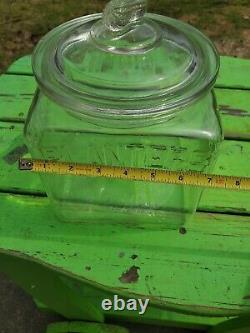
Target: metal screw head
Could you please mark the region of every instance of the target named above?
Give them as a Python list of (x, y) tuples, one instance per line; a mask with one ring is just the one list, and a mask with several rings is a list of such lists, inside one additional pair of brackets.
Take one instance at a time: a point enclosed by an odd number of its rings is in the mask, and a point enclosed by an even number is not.
[(33, 165), (32, 161), (23, 159), (22, 159), (20, 160), (19, 161), (19, 170), (32, 170)]

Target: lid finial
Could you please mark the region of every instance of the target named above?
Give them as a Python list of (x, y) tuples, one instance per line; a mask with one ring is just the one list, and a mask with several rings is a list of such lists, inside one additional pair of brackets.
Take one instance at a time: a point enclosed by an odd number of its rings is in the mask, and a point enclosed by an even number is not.
[(146, 12), (147, 8), (147, 0), (111, 0), (107, 5), (104, 11), (103, 21), (105, 26), (111, 31), (117, 33), (122, 32), (132, 25), (133, 25), (139, 22)]

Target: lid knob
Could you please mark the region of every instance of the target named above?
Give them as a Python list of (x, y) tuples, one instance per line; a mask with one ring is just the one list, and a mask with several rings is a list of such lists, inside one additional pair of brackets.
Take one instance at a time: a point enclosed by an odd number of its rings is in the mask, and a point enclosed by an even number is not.
[(107, 5), (104, 11), (103, 22), (107, 28), (113, 32), (118, 34), (122, 33), (128, 29), (132, 25), (139, 23), (140, 19), (143, 17), (146, 12), (147, 6), (147, 0), (111, 0)]
[(144, 52), (153, 47), (161, 37), (160, 29), (156, 23), (151, 20), (146, 16), (147, 0), (111, 0), (105, 8), (102, 19), (97, 22), (93, 27), (91, 33), (94, 42), (100, 47), (114, 53), (121, 53)]

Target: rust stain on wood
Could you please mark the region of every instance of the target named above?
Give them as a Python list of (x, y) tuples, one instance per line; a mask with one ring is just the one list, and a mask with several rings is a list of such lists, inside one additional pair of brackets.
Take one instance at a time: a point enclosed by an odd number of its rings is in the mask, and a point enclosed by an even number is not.
[(139, 277), (138, 271), (140, 268), (136, 266), (131, 266), (126, 272), (122, 273), (121, 277), (119, 279), (120, 282), (125, 283), (136, 283), (138, 281)]
[(18, 146), (13, 149), (6, 155), (3, 158), (5, 161), (6, 162), (11, 165), (12, 164), (13, 164), (18, 160), (26, 153), (28, 152), (28, 149), (26, 145), (20, 145), (22, 146)]
[(222, 114), (226, 114), (234, 116), (245, 117), (246, 117), (250, 116), (250, 113), (248, 111), (241, 109), (237, 108), (233, 108), (228, 105), (219, 105), (219, 109)]

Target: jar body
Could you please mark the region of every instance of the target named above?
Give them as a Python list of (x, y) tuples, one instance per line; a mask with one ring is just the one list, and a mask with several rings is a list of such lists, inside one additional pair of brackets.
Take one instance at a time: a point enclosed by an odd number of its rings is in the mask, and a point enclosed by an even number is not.
[[(88, 164), (125, 167), (163, 169), (171, 170), (211, 172), (216, 156), (216, 152), (222, 137), (221, 127), (212, 90), (208, 92), (187, 107), (176, 111), (172, 117), (167, 117), (157, 124), (130, 128), (117, 128), (107, 127), (100, 122), (95, 124), (84, 117), (57, 104), (38, 90), (31, 107), (25, 128), (25, 136), (32, 158)], [(44, 174), (41, 177), (56, 214), (63, 221), (110, 223), (128, 223), (132, 225), (138, 225), (176, 227), (185, 224), (196, 210), (202, 189), (196, 187), (114, 179), (61, 175)]]

